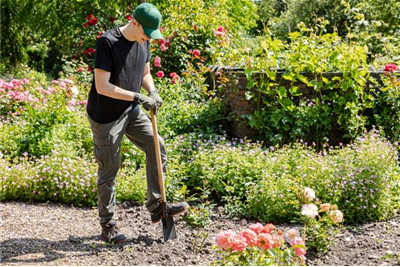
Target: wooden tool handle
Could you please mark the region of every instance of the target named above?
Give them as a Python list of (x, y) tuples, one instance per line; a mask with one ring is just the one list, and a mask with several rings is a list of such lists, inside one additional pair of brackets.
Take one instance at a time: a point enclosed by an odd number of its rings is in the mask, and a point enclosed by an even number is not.
[(163, 175), (162, 164), (160, 146), (158, 135), (157, 123), (155, 113), (153, 109), (151, 109), (151, 117), (153, 132), (155, 149), (156, 153), (157, 168), (158, 172), (159, 184), (161, 196), (161, 201), (165, 203), (166, 203), (166, 198), (165, 194), (164, 181)]

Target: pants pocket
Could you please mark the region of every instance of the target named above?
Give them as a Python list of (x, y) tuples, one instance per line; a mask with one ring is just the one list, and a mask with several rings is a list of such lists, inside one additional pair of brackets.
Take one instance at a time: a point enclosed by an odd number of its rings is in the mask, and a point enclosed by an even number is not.
[(99, 167), (99, 169), (102, 169), (108, 166), (113, 166), (113, 156), (112, 147), (111, 136), (107, 136), (109, 137), (95, 137), (93, 138), (94, 148), (94, 152), (95, 158), (98, 163)]

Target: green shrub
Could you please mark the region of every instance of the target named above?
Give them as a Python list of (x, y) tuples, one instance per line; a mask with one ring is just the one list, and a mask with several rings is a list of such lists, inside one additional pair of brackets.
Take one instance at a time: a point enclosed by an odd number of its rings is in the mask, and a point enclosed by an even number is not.
[(42, 202), (53, 201), (77, 205), (93, 206), (97, 204), (96, 181), (96, 164), (92, 161), (87, 161), (79, 157), (73, 158), (68, 151), (69, 147), (62, 148), (63, 153), (57, 152), (49, 156), (45, 156), (30, 162), (26, 156), (19, 159), (19, 163), (9, 162), (4, 159), (0, 159), (1, 179), (1, 200), (37, 201)]
[(397, 208), (397, 198), (392, 196), (398, 193), (398, 177), (399, 167), (397, 161), (397, 151), (389, 142), (373, 131), (348, 146), (318, 153), (308, 149), (296, 148), (286, 148), (279, 150), (271, 156), (266, 158), (268, 167), (265, 171), (265, 176), (260, 182), (250, 188), (248, 196), (247, 211), (253, 217), (266, 221), (280, 221), (295, 220), (298, 216), (299, 208), (301, 203), (297, 196), (301, 189), (306, 186), (314, 188), (317, 196), (322, 203), (336, 204), (344, 214), (346, 223), (353, 223), (365, 221), (375, 221), (391, 217)]
[(393, 215), (395, 208), (391, 198), (391, 194), (392, 190), (396, 190), (395, 185), (399, 168), (397, 162), (398, 155), (395, 147), (375, 132), (372, 131), (364, 136), (359, 138), (352, 144), (340, 150), (335, 151), (332, 156), (331, 161), (336, 163), (336, 168), (335, 175), (331, 179), (327, 180), (327, 194), (320, 197), (323, 200), (336, 200), (335, 202), (345, 214), (347, 222), (373, 221), (385, 219)]
[(203, 136), (201, 133), (196, 135), (182, 136), (177, 139), (173, 145), (175, 150), (169, 154), (173, 161), (168, 163), (169, 195), (172, 199), (187, 198), (204, 201), (207, 200), (216, 203), (223, 203), (228, 211), (233, 214), (239, 214), (243, 212), (247, 189), (250, 185), (263, 177), (263, 170), (265, 169), (264, 156), (264, 152), (261, 148), (260, 144), (252, 144), (243, 140), (230, 141), (224, 136)]
[[(34, 160), (30, 160), (26, 155), (13, 161), (8, 161), (0, 156), (0, 177), (1, 201), (11, 200), (39, 202), (51, 201), (82, 206), (97, 206), (97, 165), (92, 157), (81, 158), (75, 155), (76, 151), (67, 145), (57, 145), (51, 155), (43, 156)], [(137, 171), (127, 168), (122, 168), (116, 180), (117, 201), (124, 201), (128, 200), (143, 203), (146, 197), (146, 183), (144, 177), (144, 168)]]
[(147, 195), (146, 170), (146, 168), (142, 168), (138, 170), (135, 170), (131, 168), (122, 168), (119, 172), (116, 181), (116, 193), (117, 193), (116, 197), (118, 201), (132, 201), (141, 204), (145, 202)]

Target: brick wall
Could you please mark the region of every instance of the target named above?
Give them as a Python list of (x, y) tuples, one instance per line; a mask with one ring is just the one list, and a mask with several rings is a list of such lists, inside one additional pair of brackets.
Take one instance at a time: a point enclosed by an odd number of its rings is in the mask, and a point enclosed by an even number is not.
[[(226, 89), (224, 97), (227, 103), (229, 112), (234, 118), (231, 125), (232, 136), (239, 138), (253, 138), (257, 136), (258, 132), (249, 126), (242, 117), (248, 114), (253, 114), (257, 107), (254, 100), (246, 100), (245, 93), (250, 90), (254, 92), (257, 91), (255, 87), (248, 89), (246, 87), (248, 82), (245, 74), (241, 71), (236, 70), (234, 71), (227, 71), (224, 73), (229, 80)], [(302, 97), (314, 98), (317, 95), (314, 89), (301, 82), (297, 82), (293, 84), (297, 86), (303, 93)], [(286, 88), (290, 88), (291, 82), (282, 78), (283, 72), (277, 72), (276, 81)], [(329, 72), (322, 75), (328, 79), (332, 79), (334, 77), (340, 77), (344, 74), (340, 72)], [(370, 76), (380, 80), (381, 75), (384, 75), (385, 72), (369, 72)], [(263, 73), (254, 73), (255, 80), (266, 79), (266, 75)], [(309, 79), (307, 80), (314, 80), (316, 77), (311, 73), (303, 73), (301, 74)], [(366, 90), (372, 85), (368, 82)], [(321, 78), (317, 77), (317, 81)], [(322, 89), (322, 94), (325, 92)]]

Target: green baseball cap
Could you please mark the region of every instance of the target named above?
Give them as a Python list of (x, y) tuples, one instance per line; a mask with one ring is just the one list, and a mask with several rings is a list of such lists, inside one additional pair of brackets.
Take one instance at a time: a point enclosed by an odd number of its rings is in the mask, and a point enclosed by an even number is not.
[(154, 39), (162, 39), (163, 37), (159, 29), (161, 23), (162, 17), (160, 13), (155, 6), (149, 3), (142, 3), (136, 8), (133, 14), (133, 18), (137, 20), (142, 26), (145, 33), (149, 38)]

